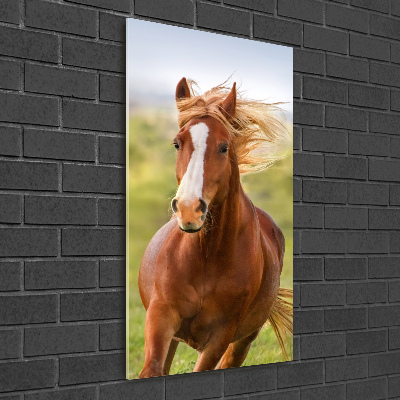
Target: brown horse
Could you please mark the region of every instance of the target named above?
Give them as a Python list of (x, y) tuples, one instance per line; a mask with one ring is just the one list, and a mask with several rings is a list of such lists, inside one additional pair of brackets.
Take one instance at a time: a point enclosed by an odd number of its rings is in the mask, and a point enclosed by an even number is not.
[(280, 288), (280, 278), (283, 262), (285, 244), (281, 230), (267, 213), (253, 205), (241, 186), (239, 172), (257, 170), (269, 164), (271, 160), (254, 151), (263, 143), (274, 147), (284, 136), (284, 129), (272, 115), (273, 104), (263, 108), (255, 102), (245, 100), (237, 96), (235, 83), (230, 92), (220, 85), (201, 96), (197, 96), (184, 77), (178, 84), (176, 91), (180, 130), (173, 142), (177, 150), (176, 175), (179, 188), (171, 204), (175, 216), (158, 231), (149, 243), (141, 263), (139, 278), (139, 288), (142, 301), (147, 310), (145, 328), (145, 362), (139, 378), (164, 375), (168, 374), (179, 340), (198, 350), (199, 356), (193, 371), (200, 371), (241, 366), (252, 343), (268, 319), (278, 337), (285, 359), (287, 357), (281, 333), (292, 333), (292, 304), (283, 298), (292, 298), (292, 290)]

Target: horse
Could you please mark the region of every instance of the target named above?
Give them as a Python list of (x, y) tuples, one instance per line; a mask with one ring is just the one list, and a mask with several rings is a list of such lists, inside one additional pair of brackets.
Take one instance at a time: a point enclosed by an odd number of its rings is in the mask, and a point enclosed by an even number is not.
[(141, 299), (146, 310), (145, 331), (145, 363), (138, 378), (168, 375), (179, 342), (184, 342), (198, 351), (199, 355), (193, 371), (201, 371), (237, 367), (243, 364), (251, 344), (268, 321), (274, 330), (280, 344), (284, 357), (288, 359), (283, 339), (284, 335), (293, 335), (293, 292), (289, 289), (280, 288), (280, 277), (283, 265), (285, 241), (282, 231), (268, 214), (253, 204), (242, 188), (239, 174), (253, 172), (267, 167), (276, 160), (257, 150), (264, 145), (271, 148), (282, 142), (287, 132), (274, 113), (274, 105), (245, 99), (237, 91), (235, 82), (231, 90), (222, 84), (201, 95), (194, 91), (194, 82), (182, 77), (176, 88), (176, 101), (178, 112), (179, 131), (173, 142), (177, 152), (176, 164), (177, 192), (171, 203), (173, 216), (155, 235), (148, 244), (141, 262), (138, 282)]

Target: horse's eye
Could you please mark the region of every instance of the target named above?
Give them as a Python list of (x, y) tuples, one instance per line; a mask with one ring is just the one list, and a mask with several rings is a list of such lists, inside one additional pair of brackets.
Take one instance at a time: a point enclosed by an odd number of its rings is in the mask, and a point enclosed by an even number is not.
[(174, 142), (174, 146), (176, 150), (179, 150), (180, 146), (179, 148), (179, 143), (178, 142)]
[(220, 149), (219, 152), (222, 153), (227, 153), (228, 149), (228, 146), (227, 145), (223, 145)]

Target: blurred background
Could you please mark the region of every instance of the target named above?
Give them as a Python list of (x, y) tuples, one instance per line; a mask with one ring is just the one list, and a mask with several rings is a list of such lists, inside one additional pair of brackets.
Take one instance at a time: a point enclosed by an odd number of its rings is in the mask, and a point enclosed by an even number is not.
[[(175, 174), (175, 150), (171, 143), (178, 131), (175, 91), (178, 82), (183, 76), (196, 80), (201, 93), (223, 82), (231, 76), (229, 86), (235, 81), (248, 97), (269, 102), (284, 102), (282, 119), (292, 138), (293, 79), (292, 48), (286, 47), (134, 19), (127, 19), (127, 85), (128, 161), (128, 250), (127, 292), (128, 300), (127, 355), (130, 379), (137, 377), (144, 363), (144, 333), (145, 311), (140, 298), (137, 281), (140, 262), (145, 249), (151, 238), (170, 218), (169, 204), (177, 189)], [(287, 156), (264, 172), (242, 176), (243, 187), (254, 203), (271, 215), (283, 231), (287, 243), (281, 282), (282, 287), (293, 288), (293, 201), (292, 182), (293, 168), (292, 143), (285, 150)], [(271, 328), (265, 327), (253, 343), (244, 365), (253, 365), (284, 361), (279, 345)], [(181, 342), (171, 368), (171, 374), (192, 372), (197, 357), (197, 352)], [(292, 355), (292, 344), (291, 339), (286, 345)]]

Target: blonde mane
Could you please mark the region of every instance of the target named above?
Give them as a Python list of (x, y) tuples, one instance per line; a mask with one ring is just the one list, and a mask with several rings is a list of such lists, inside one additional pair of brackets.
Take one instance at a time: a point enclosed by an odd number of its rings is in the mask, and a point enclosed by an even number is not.
[(290, 137), (287, 130), (278, 117), (278, 113), (283, 111), (277, 106), (283, 103), (268, 103), (244, 98), (243, 93), (237, 92), (235, 115), (228, 119), (220, 105), (230, 92), (230, 88), (226, 87), (225, 82), (200, 95), (193, 88), (198, 85), (192, 80), (187, 80), (191, 94), (190, 98), (179, 99), (177, 103), (179, 128), (181, 128), (192, 119), (206, 116), (210, 116), (222, 123), (230, 135), (232, 139), (238, 161), (240, 174), (258, 172), (267, 168), (283, 157), (282, 148), (289, 143)]

